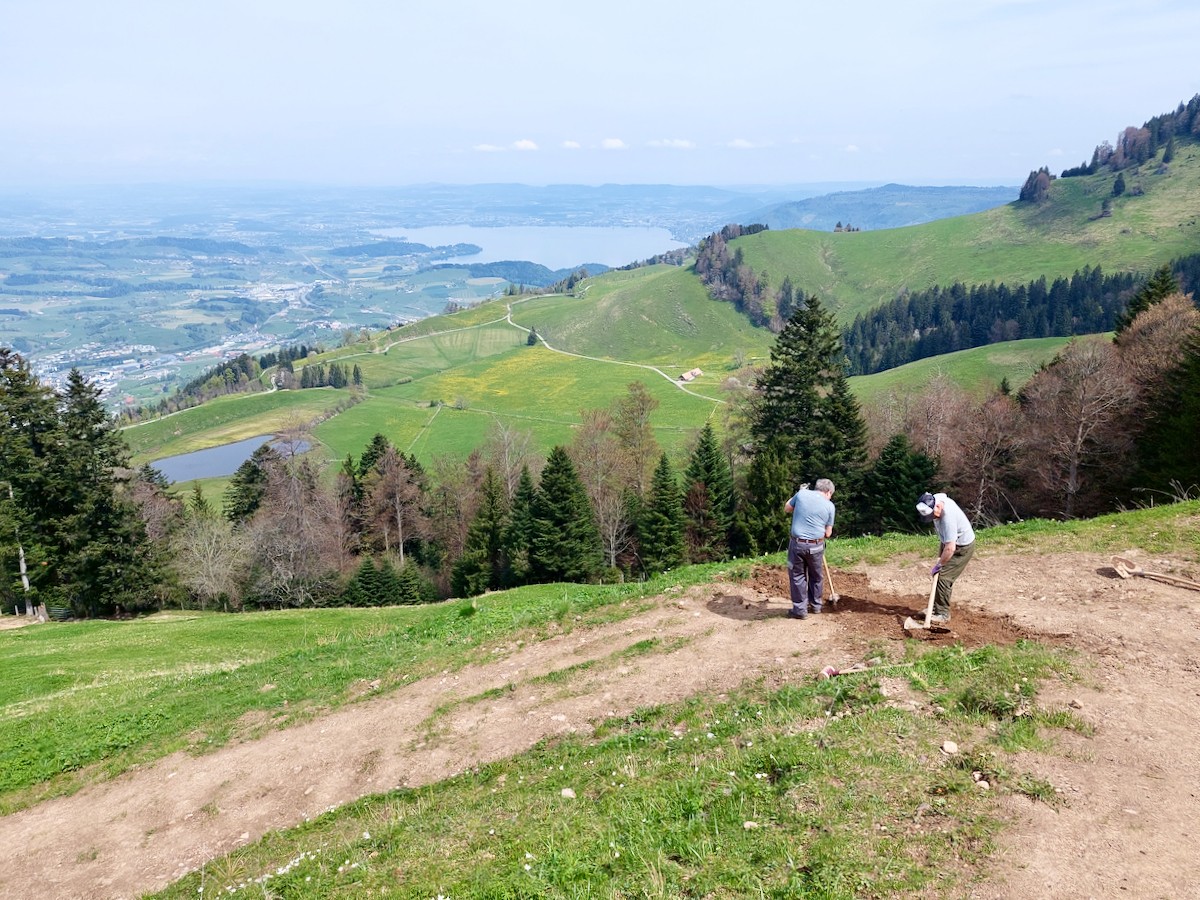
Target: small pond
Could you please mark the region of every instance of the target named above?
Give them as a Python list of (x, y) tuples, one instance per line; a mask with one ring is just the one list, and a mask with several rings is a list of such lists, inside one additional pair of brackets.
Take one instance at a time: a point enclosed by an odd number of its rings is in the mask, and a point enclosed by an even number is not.
[[(275, 442), (275, 435), (261, 435), (232, 443), (161, 459), (152, 463), (153, 467), (159, 471), (171, 482), (185, 482), (197, 479), (230, 476), (263, 444)], [(310, 446), (302, 442), (297, 448), (297, 452), (305, 452)]]

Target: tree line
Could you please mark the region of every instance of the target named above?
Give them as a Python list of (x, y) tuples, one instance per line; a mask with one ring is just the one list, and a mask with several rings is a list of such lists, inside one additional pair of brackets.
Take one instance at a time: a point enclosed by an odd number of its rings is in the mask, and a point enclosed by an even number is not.
[(1181, 102), (1174, 111), (1152, 117), (1139, 128), (1131, 126), (1124, 128), (1117, 137), (1116, 146), (1106, 140), (1095, 147), (1091, 160), (1062, 171), (1061, 177), (1077, 177), (1095, 174), (1104, 169), (1115, 172), (1140, 165), (1156, 157), (1160, 148), (1164, 150), (1163, 165), (1172, 162), (1175, 154), (1177, 137), (1187, 140), (1200, 139), (1200, 94), (1196, 94), (1186, 104)]
[(322, 368), (319, 379), (314, 378), (317, 369), (307, 375), (308, 384), (302, 384), (304, 372), (298, 380), (294, 374), (294, 362), (307, 359), (310, 353), (319, 354), (324, 350), (319, 346), (296, 344), (265, 353), (256, 358), (244, 353), (208, 369), (181, 386), (173, 393), (156, 404), (120, 410), (119, 416), (124, 423), (136, 422), (198, 406), (216, 397), (231, 394), (263, 391), (267, 389), (262, 380), (262, 374), (273, 367), (278, 369), (275, 380), (276, 386), (283, 388), (329, 386), (332, 378), (337, 381), (336, 387), (343, 387), (350, 383), (361, 386), (362, 376), (357, 364), (349, 374), (342, 365), (336, 363), (342, 371), (332, 376)]
[(381, 436), (328, 472), (301, 450), (303, 429), (289, 430), (241, 465), (218, 504), (197, 490), (182, 498), (151, 468), (131, 469), (127, 448), (92, 387), (76, 371), (60, 394), (40, 384), (18, 353), (0, 350), (0, 599), (7, 610), (41, 605), (93, 616), (177, 606), (228, 610), (421, 602), (532, 583), (640, 579), (682, 564), (777, 552), (785, 547), (790, 521), (781, 506), (799, 485), (827, 476), (837, 484), (837, 536), (917, 529), (912, 499), (925, 490), (946, 490), (982, 525), (1032, 516), (1074, 517), (1195, 494), (1200, 480), (1200, 312), (1165, 267), (1132, 297), (1114, 339), (1077, 338), (1017, 392), (1002, 382), (982, 403), (939, 377), (922, 392), (891, 397), (863, 409), (851, 392), (840, 330), (817, 296), (801, 297), (764, 365), (741, 370), (729, 379), (723, 417), (698, 427), (688, 449), (675, 458), (658, 447), (652, 422), (657, 403), (637, 381), (606, 408), (585, 410), (570, 442), (542, 457), (531, 450), (533, 436), (499, 422), (465, 462), (441, 456), (425, 466)]

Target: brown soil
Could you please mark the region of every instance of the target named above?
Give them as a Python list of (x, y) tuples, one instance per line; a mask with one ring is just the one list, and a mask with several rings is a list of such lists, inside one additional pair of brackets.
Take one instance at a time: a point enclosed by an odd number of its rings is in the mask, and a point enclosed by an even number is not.
[[(218, 855), (363, 795), (432, 782), (484, 762), (519, 753), (550, 734), (585, 732), (599, 719), (764, 677), (770, 684), (812, 678), (826, 665), (846, 669), (883, 644), (904, 641), (903, 619), (924, 614), (929, 582), (925, 561), (906, 559), (832, 574), (841, 601), (825, 615), (789, 621), (785, 571), (762, 566), (747, 583), (717, 583), (662, 597), (653, 609), (616, 624), (573, 630), (538, 643), (494, 648), (495, 662), (425, 679), (393, 693), (356, 702), (307, 724), (241, 741), (202, 757), (177, 754), (117, 778), (0, 819), (0, 845), (8, 851), (0, 879), (0, 898), (124, 898), (160, 888)], [(1096, 728), (1093, 737), (1057, 732), (1054, 750), (1014, 760), (1013, 768), (1034, 773), (1057, 787), (1063, 803), (1049, 805), (998, 790), (997, 811), (1009, 821), (996, 852), (965, 895), (974, 898), (1195, 897), (1200, 883), (1200, 758), (1193, 747), (1200, 721), (1200, 592), (1139, 577), (1120, 579), (1109, 558), (1078, 554), (990, 556), (982, 549), (956, 586), (951, 631), (918, 634), (919, 640), (975, 646), (1033, 637), (1079, 650), (1084, 683), (1050, 685), (1039, 700), (1047, 709), (1069, 709)], [(530, 679), (592, 659), (610, 662), (580, 670), (566, 691)], [(1178, 564), (1132, 552), (1124, 555), (1147, 570), (1196, 577)], [(611, 661), (613, 652), (653, 636), (670, 650)], [(473, 702), (456, 704), (431, 727), (428, 719), (437, 708), (468, 697)], [(517, 689), (483, 701), (480, 693), (512, 683)]]

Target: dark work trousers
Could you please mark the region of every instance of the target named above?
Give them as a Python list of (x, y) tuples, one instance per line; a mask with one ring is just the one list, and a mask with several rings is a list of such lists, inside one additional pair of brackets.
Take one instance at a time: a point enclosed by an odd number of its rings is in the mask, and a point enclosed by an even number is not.
[(972, 557), (974, 546), (974, 542), (965, 546), (957, 547), (949, 561), (942, 566), (939, 572), (933, 611), (934, 615), (944, 616), (948, 620), (950, 616), (950, 599), (954, 583)]
[(789, 539), (788, 562), (790, 595), (793, 616), (806, 616), (810, 607), (815, 612), (820, 612), (822, 607), (824, 542), (814, 543), (807, 543), (793, 536)]

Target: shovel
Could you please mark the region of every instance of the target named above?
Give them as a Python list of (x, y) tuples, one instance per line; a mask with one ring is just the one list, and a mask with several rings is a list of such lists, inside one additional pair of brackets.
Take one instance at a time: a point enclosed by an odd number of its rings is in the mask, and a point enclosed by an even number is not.
[(822, 560), (824, 568), (825, 578), (829, 585), (830, 591), (830, 601), (835, 607), (841, 597), (836, 590), (833, 581), (830, 568), (826, 559), (822, 556)]
[(935, 596), (939, 578), (939, 574), (934, 574), (932, 581), (932, 585), (923, 623), (910, 616), (906, 618), (903, 626), (906, 631), (916, 631), (920, 630), (931, 631), (943, 631), (948, 630), (941, 626), (932, 626), (932, 619)]
[(1143, 577), (1194, 590), (1200, 590), (1200, 583), (1191, 580), (1176, 576), (1144, 570), (1137, 564), (1131, 560), (1118, 556), (1113, 556), (1112, 561), (1115, 570), (1120, 578), (1127, 579), (1135, 576)]

